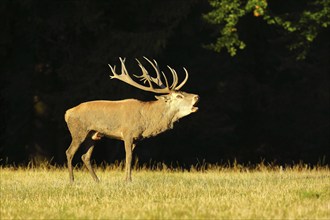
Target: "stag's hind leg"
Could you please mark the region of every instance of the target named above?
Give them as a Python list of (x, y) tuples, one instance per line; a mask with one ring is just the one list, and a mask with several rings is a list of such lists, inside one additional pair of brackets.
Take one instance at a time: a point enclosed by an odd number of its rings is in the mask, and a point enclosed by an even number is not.
[(82, 156), (81, 158), (88, 170), (91, 175), (96, 182), (99, 182), (99, 179), (95, 173), (91, 165), (90, 161), (91, 155), (93, 151), (94, 147), (94, 141), (90, 140), (88, 142), (88, 148), (87, 152), (83, 155)]

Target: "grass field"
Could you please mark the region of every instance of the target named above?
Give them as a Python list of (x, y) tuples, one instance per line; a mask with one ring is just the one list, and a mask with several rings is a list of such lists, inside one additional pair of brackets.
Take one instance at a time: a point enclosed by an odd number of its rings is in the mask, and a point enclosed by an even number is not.
[(176, 171), (165, 169), (153, 171), (142, 169), (133, 171), (133, 181), (128, 183), (124, 181), (124, 173), (120, 168), (108, 167), (96, 171), (102, 182), (96, 184), (85, 169), (76, 169), (74, 173), (76, 180), (74, 184), (69, 184), (68, 173), (65, 168), (1, 168), (1, 202), (0, 219), (330, 219), (330, 175), (329, 168), (312, 169), (299, 167), (287, 169), (275, 168), (267, 168), (250, 170), (242, 168), (238, 169), (214, 167), (204, 171)]

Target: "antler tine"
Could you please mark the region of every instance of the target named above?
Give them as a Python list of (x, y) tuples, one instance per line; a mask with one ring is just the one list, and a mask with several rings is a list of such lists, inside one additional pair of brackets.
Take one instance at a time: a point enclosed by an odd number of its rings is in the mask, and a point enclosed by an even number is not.
[(140, 78), (140, 81), (144, 81), (142, 82), (145, 83), (147, 81), (150, 87), (153, 88), (153, 85), (152, 85), (150, 77), (146, 69), (145, 68), (137, 58), (136, 61), (137, 61), (140, 68), (142, 72), (142, 75), (141, 76), (135, 75), (133, 75), (137, 78)]
[(166, 88), (169, 88), (168, 81), (166, 77), (164, 72), (163, 71), (161, 72), (165, 80), (166, 86)]
[(176, 71), (174, 69), (167, 65), (168, 69), (171, 71), (173, 78), (173, 82), (171, 86), (170, 87), (171, 90), (175, 90), (176, 86), (178, 82), (178, 79)]
[(113, 67), (109, 64), (108, 64), (110, 68), (112, 73), (113, 73), (113, 76), (110, 75), (111, 80), (112, 79), (117, 78), (115, 79), (120, 79), (122, 81), (133, 81), (129, 75), (126, 68), (125, 64), (126, 58), (123, 58), (119, 57), (119, 59), (121, 63), (121, 73), (119, 74), (116, 73), (116, 65), (113, 66)]
[[(149, 76), (151, 80), (152, 81), (160, 87), (163, 88), (168, 88), (168, 84), (166, 83), (166, 87), (164, 84), (161, 79), (160, 70), (157, 62), (156, 61), (156, 60), (151, 61), (146, 57), (142, 57), (149, 62), (154, 69), (156, 73), (157, 77), (156, 78), (152, 77), (149, 74)], [(163, 76), (165, 80), (167, 82), (166, 76), (163, 73)]]
[(126, 58), (123, 58), (123, 60), (120, 56), (119, 58), (121, 63), (121, 74), (128, 75), (128, 77), (129, 77), (125, 64)]
[(175, 90), (180, 90), (180, 87), (181, 89), (186, 82), (187, 82), (189, 75), (187, 70), (183, 67), (184, 70), (186, 75), (184, 80), (183, 80), (179, 86), (175, 87)]
[(107, 65), (110, 67), (111, 71), (114, 75), (109, 75), (111, 79), (114, 79), (115, 78), (117, 74), (115, 72), (116, 66), (115, 64), (113, 68), (110, 64)]
[(157, 78), (158, 80), (160, 75), (159, 74), (159, 68), (157, 63), (154, 59), (153, 62), (148, 59), (147, 57), (143, 56), (143, 58), (149, 62), (156, 72), (157, 76)]

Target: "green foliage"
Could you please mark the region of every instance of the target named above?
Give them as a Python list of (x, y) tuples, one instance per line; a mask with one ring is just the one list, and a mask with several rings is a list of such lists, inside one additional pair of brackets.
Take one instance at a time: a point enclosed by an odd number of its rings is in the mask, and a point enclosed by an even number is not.
[[(330, 1), (326, 0), (321, 0), (309, 1), (302, 10), (295, 10), (292, 12), (284, 12), (278, 13), (269, 6), (267, 0), (246, 0), (248, 1), (238, 0), (233, 1), (227, 0), (209, 0), (210, 5), (213, 7), (213, 10), (204, 15), (205, 20), (212, 24), (220, 25), (220, 34), (215, 43), (211, 43), (207, 47), (219, 53), (223, 48), (227, 49), (228, 53), (232, 56), (236, 55), (237, 49), (244, 49), (246, 45), (239, 37), (238, 27), (237, 29), (238, 22), (246, 16), (252, 15), (264, 20), (267, 24), (276, 26), (279, 30), (284, 30), (286, 36), (293, 38), (293, 43), (289, 43), (288, 46), (289, 50), (294, 51), (298, 51), (297, 55), (297, 59), (305, 59), (309, 48), (311, 44), (322, 30), (330, 25)], [(303, 2), (297, 2), (295, 7), (303, 5)], [(286, 4), (280, 7), (287, 8)]]
[(239, 39), (236, 26), (240, 18), (246, 14), (246, 11), (242, 7), (242, 2), (239, 0), (229, 1), (231, 0), (225, 0), (221, 1), (215, 0), (210, 0), (211, 6), (215, 8), (215, 9), (204, 16), (206, 20), (214, 24), (218, 24), (222, 26), (220, 32), (221, 36), (217, 40), (216, 42), (207, 46), (209, 48), (213, 49), (218, 52), (219, 52), (225, 47), (230, 55), (234, 56), (236, 54), (237, 48), (241, 49), (245, 49), (245, 44)]

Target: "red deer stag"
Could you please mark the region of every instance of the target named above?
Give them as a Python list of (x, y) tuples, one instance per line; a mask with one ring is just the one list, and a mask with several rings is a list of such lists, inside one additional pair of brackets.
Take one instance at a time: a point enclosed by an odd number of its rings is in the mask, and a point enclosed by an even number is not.
[(163, 95), (155, 96), (156, 100), (146, 102), (134, 99), (130, 99), (115, 101), (92, 101), (83, 103), (66, 111), (65, 120), (72, 136), (72, 141), (69, 147), (66, 151), (70, 180), (72, 183), (74, 180), (72, 162), (72, 158), (82, 142), (86, 141), (88, 145), (88, 150), (81, 158), (95, 181), (99, 181), (90, 163), (90, 159), (94, 146), (94, 142), (102, 138), (103, 136), (124, 141), (126, 156), (126, 162), (125, 166), (126, 174), (126, 180), (131, 181), (131, 170), (132, 152), (135, 147), (135, 141), (153, 136), (172, 128), (175, 121), (198, 110), (195, 105), (199, 99), (198, 95), (186, 93), (178, 90), (188, 81), (188, 71), (184, 68), (186, 76), (184, 80), (178, 85), (178, 77), (176, 71), (168, 66), (173, 78), (173, 83), (169, 84), (164, 72), (160, 72), (158, 64), (155, 60), (151, 61), (145, 57), (143, 58), (151, 64), (156, 73), (156, 77), (150, 76), (144, 66), (136, 59), (143, 74), (139, 76), (133, 75), (138, 79), (149, 86), (141, 85), (130, 77), (125, 66), (125, 59), (119, 58), (121, 63), (121, 74), (116, 74), (116, 66), (109, 66), (113, 75), (109, 75), (111, 79), (117, 79), (122, 81), (139, 89)]

